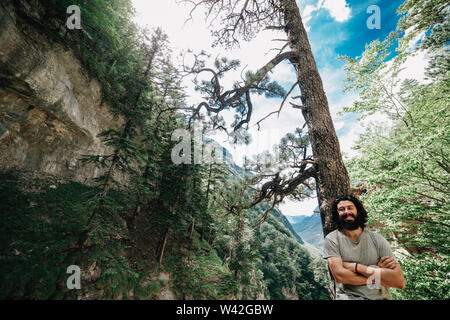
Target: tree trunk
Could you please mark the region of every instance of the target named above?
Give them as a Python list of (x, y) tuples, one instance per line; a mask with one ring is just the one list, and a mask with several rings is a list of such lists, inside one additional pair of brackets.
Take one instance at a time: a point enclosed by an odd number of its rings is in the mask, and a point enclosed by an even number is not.
[(211, 245), (211, 235), (212, 233), (210, 228), (208, 231), (208, 233), (206, 241), (208, 243)]
[(201, 230), (201, 242), (205, 241), (204, 240), (204, 227), (202, 227)]
[(161, 265), (164, 254), (165, 249), (169, 232), (168, 228), (164, 234), (164, 236), (162, 242), (161, 248), (158, 259), (159, 265)]
[(193, 217), (192, 222), (190, 225), (188, 233), (189, 231), (189, 238), (192, 239), (194, 228), (195, 230), (195, 217), (194, 219)]
[(336, 197), (350, 193), (350, 180), (342, 159), (339, 143), (330, 114), (328, 102), (323, 88), (323, 84), (313, 56), (309, 41), (295, 0), (282, 0), (282, 9), (284, 14), (285, 28), (291, 49), (298, 52), (298, 58), (290, 59), (297, 72), (297, 77), (301, 91), (301, 99), (303, 107), (302, 112), (307, 125), (317, 171), (316, 178), (317, 191), (324, 234), (325, 236), (336, 228), (331, 216), (330, 201)]
[(209, 197), (211, 184), (212, 172), (213, 168), (213, 164), (210, 164), (209, 167), (208, 181), (207, 186), (206, 195), (207, 207), (209, 204)]

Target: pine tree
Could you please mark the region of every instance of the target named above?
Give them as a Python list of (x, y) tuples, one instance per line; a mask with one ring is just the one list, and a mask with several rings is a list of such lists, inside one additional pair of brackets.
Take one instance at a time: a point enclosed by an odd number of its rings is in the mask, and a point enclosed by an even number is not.
[[(306, 180), (314, 176), (319, 200), (323, 227), (325, 236), (336, 228), (331, 218), (330, 201), (338, 196), (350, 193), (350, 182), (347, 171), (343, 163), (338, 140), (335, 132), (323, 86), (311, 49), (298, 7), (295, 0), (281, 0), (263, 1), (257, 0), (245, 1), (237, 0), (226, 2), (215, 0), (213, 1), (194, 1), (195, 8), (203, 4), (207, 9), (208, 17), (219, 16), (221, 24), (213, 29), (217, 44), (232, 47), (239, 43), (238, 36), (246, 40), (252, 40), (258, 31), (266, 29), (284, 30), (287, 36), (286, 43), (275, 57), (254, 73), (249, 73), (242, 83), (236, 84), (233, 89), (225, 90), (220, 83), (221, 74), (227, 71), (226, 65), (218, 65), (217, 71), (205, 67), (201, 64), (192, 70), (196, 73), (206, 72), (212, 74), (210, 84), (205, 90), (210, 93), (210, 99), (200, 103), (194, 112), (194, 116), (198, 115), (202, 107), (211, 113), (218, 113), (227, 108), (235, 108), (239, 120), (234, 123), (234, 132), (250, 121), (253, 108), (251, 97), (252, 91), (266, 92), (270, 95), (284, 97), (285, 101), (296, 86), (300, 88), (301, 94), (291, 106), (299, 109), (306, 123), (314, 159), (309, 167), (297, 171), (297, 175), (282, 183), (290, 184), (292, 190)], [(274, 67), (285, 60), (289, 61), (296, 70), (297, 80), (286, 95), (276, 84), (268, 81), (267, 75)], [(278, 192), (271, 195), (276, 199)], [(283, 51), (288, 47), (291, 51)]]

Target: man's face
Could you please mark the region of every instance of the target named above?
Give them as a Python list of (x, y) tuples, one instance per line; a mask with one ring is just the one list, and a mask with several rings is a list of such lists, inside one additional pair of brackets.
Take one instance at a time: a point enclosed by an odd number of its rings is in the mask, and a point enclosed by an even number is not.
[(343, 229), (350, 230), (354, 230), (358, 228), (359, 224), (357, 220), (357, 211), (356, 207), (353, 202), (352, 202), (348, 200), (342, 200), (344, 201), (340, 201), (337, 205), (337, 209), (339, 216), (338, 223)]

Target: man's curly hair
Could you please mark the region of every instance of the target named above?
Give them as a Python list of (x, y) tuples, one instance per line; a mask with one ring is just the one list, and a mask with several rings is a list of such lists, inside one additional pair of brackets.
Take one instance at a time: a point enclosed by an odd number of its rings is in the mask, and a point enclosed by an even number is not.
[(364, 230), (365, 227), (368, 219), (368, 215), (362, 203), (356, 196), (352, 195), (345, 195), (347, 196), (336, 197), (338, 198), (334, 199), (331, 208), (333, 221), (335, 222), (338, 227), (339, 230), (342, 230), (342, 226), (339, 222), (339, 214), (337, 208), (338, 203), (341, 201), (351, 201), (355, 206), (357, 210), (357, 213), (356, 220), (359, 226)]

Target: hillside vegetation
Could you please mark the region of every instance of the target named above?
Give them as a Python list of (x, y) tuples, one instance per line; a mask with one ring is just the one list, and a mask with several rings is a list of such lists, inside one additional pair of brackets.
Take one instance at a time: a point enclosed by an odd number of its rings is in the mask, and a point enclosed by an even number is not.
[[(99, 135), (110, 153), (83, 155), (82, 162), (97, 166), (99, 174), (84, 184), (37, 172), (13, 171), (3, 172), (0, 177), (1, 244), (0, 248), (1, 264), (0, 298), (5, 299), (200, 299), (328, 299), (324, 261), (312, 258), (301, 245), (301, 239), (290, 231), (290, 227), (279, 212), (272, 213), (263, 224), (257, 224), (266, 209), (263, 204), (249, 209), (233, 210), (238, 203), (250, 198), (250, 191), (243, 182), (246, 178), (234, 163), (217, 164), (173, 164), (170, 153), (178, 142), (170, 140), (174, 130), (181, 128), (189, 130), (183, 110), (186, 106), (179, 73), (172, 64), (168, 41), (162, 30), (140, 31), (132, 21), (133, 9), (129, 0), (107, 1), (40, 1), (35, 16), (27, 16), (32, 25), (46, 35), (48, 41), (61, 43), (75, 52), (91, 77), (99, 80), (103, 87), (103, 100), (111, 104), (115, 114), (124, 121), (121, 129), (106, 129)], [(80, 7), (83, 17), (83, 30), (67, 33), (64, 28), (67, 7), (74, 4)], [(78, 265), (82, 271), (81, 290), (69, 290), (66, 285), (69, 265)], [(26, 16), (28, 11), (22, 5), (27, 1), (20, 1), (13, 4), (19, 14)]]

